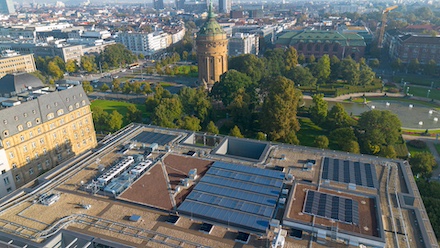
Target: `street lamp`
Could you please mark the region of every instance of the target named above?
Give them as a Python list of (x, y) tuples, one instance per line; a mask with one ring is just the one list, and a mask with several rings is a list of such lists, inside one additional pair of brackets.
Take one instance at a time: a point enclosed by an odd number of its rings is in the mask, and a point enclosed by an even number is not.
[(427, 98), (429, 98), (429, 95), (431, 90), (429, 89), (428, 88), (427, 94)]
[(409, 92), (409, 87), (410, 89), (409, 85), (406, 90), (406, 93), (408, 96)]

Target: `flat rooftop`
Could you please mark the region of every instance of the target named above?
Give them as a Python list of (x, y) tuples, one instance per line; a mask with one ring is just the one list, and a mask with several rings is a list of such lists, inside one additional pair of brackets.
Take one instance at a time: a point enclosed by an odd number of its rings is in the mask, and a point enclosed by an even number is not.
[[(335, 151), (218, 136), (203, 145), (203, 134), (196, 135), (191, 142), (180, 142), (193, 134), (182, 131), (143, 125), (130, 125), (103, 142), (99, 148), (70, 160), (38, 178), (38, 182), (18, 190), (0, 202), (0, 243), (27, 244), (28, 248), (47, 247), (60, 242), (67, 244), (78, 238), (76, 245), (82, 248), (86, 244), (119, 247), (168, 247), (172, 246), (193, 247), (207, 246), (212, 247), (265, 247), (272, 242), (274, 235), (271, 225), (274, 219), (281, 222), (288, 233), (298, 232), (298, 223), (302, 226), (302, 240), (286, 237), (285, 247), (340, 247), (355, 247), (359, 238), (385, 243), (392, 247), (425, 247), (428, 242), (432, 248), (438, 246), (408, 163), (401, 161)], [(136, 159), (146, 151), (148, 147), (137, 146), (123, 155), (118, 152), (120, 146), (142, 137), (149, 137), (145, 142), (169, 145), (169, 149), (157, 149), (147, 158), (155, 162), (117, 197), (109, 194), (94, 194), (83, 190), (84, 183), (94, 181), (102, 172), (102, 167), (109, 168), (123, 156), (132, 156)], [(316, 230), (338, 230), (338, 234), (348, 234), (350, 239), (343, 244), (332, 235), (306, 229), (313, 224)], [(42, 193), (60, 194), (60, 199), (48, 207), (37, 202)], [(235, 239), (240, 230), (252, 234), (248, 244), (235, 243)], [(204, 222), (215, 225), (209, 234), (198, 231)], [(166, 222), (170, 215), (178, 215), (178, 220), (174, 225)], [(197, 176), (189, 181), (189, 173), (195, 169)], [(132, 215), (141, 216), (138, 222), (130, 221)], [(316, 243), (317, 236), (325, 239), (325, 244)], [(224, 155), (215, 153), (224, 148), (227, 143)], [(349, 214), (358, 210), (358, 219)], [(309, 192), (317, 192), (311, 194), (309, 204), (306, 199)], [(235, 140), (231, 143), (215, 142)], [(257, 155), (247, 156), (255, 151)], [(358, 161), (361, 170), (356, 169)], [(236, 151), (245, 148), (245, 152)]]
[[(289, 205), (289, 211), (286, 213), (285, 218), (290, 220), (309, 225), (312, 225), (314, 219), (314, 224), (324, 227), (333, 227), (337, 226), (338, 229), (342, 231), (377, 237), (379, 236), (378, 232), (377, 215), (376, 202), (374, 198), (365, 196), (352, 194), (344, 192), (331, 190), (332, 189), (319, 188), (315, 185), (303, 184), (299, 183), (294, 186), (294, 192)], [(343, 218), (339, 221), (337, 217), (331, 218), (318, 214), (311, 214), (305, 209), (307, 196), (311, 192), (316, 192), (319, 194), (339, 197), (341, 199), (348, 199), (354, 202), (358, 206), (357, 211), (358, 220), (354, 223), (350, 223)]]

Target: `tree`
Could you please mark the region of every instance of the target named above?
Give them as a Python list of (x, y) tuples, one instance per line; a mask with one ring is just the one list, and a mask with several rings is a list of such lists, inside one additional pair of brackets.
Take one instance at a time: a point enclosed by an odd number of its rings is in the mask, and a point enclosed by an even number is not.
[(267, 91), (262, 93), (265, 95), (263, 104), (262, 106), (260, 122), (262, 131), (268, 135), (270, 139), (275, 141), (279, 140), (284, 141), (294, 141), (294, 135), (300, 128), (299, 123), (296, 116), (298, 103), (301, 95), (301, 92), (295, 89), (292, 81), (282, 76), (276, 76), (278, 77), (269, 78), (267, 82)]
[(256, 137), (257, 140), (264, 140), (262, 141), (267, 140), (267, 135), (265, 133), (261, 132), (257, 132)]
[(241, 89), (245, 89), (249, 87), (252, 83), (251, 78), (247, 76), (247, 75), (236, 70), (231, 69), (222, 75), (219, 82), (214, 85), (210, 94), (215, 98), (222, 100), (225, 107), (227, 107), (234, 99), (237, 93)]
[(109, 114), (102, 109), (104, 108), (97, 106), (93, 106), (92, 109), (92, 116), (94, 124), (97, 130), (98, 129), (103, 130), (108, 128), (106, 124), (108, 119)]
[(200, 121), (201, 120), (194, 116), (186, 116), (181, 120), (180, 119), (179, 124), (178, 126), (183, 129), (194, 131), (199, 131), (201, 130)]
[(101, 54), (99, 60), (100, 61), (107, 63), (109, 66), (113, 68), (122, 66), (133, 63), (136, 59), (136, 56), (122, 44), (113, 44), (115, 45), (110, 45), (105, 47), (105, 49)]
[(251, 123), (252, 114), (252, 110), (250, 109), (250, 105), (251, 101), (249, 95), (243, 90), (245, 89), (240, 89), (236, 94), (234, 99), (228, 107), (229, 112), (234, 121), (234, 123), (241, 127), (242, 129), (247, 130)]
[(90, 83), (89, 81), (83, 81), (82, 84), (82, 86), (85, 92), (88, 94), (88, 93), (92, 93), (93, 91), (93, 87)]
[(157, 125), (164, 127), (172, 128), (176, 128), (177, 126), (175, 122), (181, 117), (183, 108), (180, 100), (177, 96), (172, 98), (162, 98), (152, 114), (152, 119), (154, 124)]
[(360, 72), (359, 81), (360, 85), (367, 85), (372, 84), (373, 81), (375, 77), (375, 74), (370, 67), (366, 64), (365, 59), (362, 58), (359, 64)]
[(131, 104), (127, 106), (127, 108), (126, 119), (130, 122), (141, 122), (142, 120), (142, 112), (133, 104)]
[(108, 85), (104, 83), (101, 87), (100, 90), (103, 92), (105, 92), (109, 90), (110, 89)]
[(240, 128), (239, 130), (238, 126), (235, 125), (230, 131), (229, 135), (234, 137), (243, 138), (245, 137), (241, 134)]
[(316, 137), (314, 143), (316, 147), (326, 149), (324, 148), (328, 148), (329, 142), (329, 138), (328, 140), (327, 136), (321, 135)]
[(115, 110), (108, 116), (107, 123), (106, 123), (109, 129), (109, 130), (113, 132), (118, 130), (122, 127), (123, 121), (123, 116), (117, 111)]
[(357, 139), (354, 132), (352, 128), (339, 128), (332, 131), (331, 131), (329, 135), (329, 139), (334, 143), (338, 145), (338, 147), (342, 150), (344, 150), (346, 144), (350, 141), (356, 141), (357, 143)]
[(219, 130), (218, 128), (213, 121), (210, 121), (206, 127), (206, 131), (209, 133), (215, 134), (219, 134)]
[(310, 63), (311, 64), (315, 62), (316, 60), (315, 56), (313, 54), (309, 56), (307, 60), (309, 64)]
[(434, 76), (436, 73), (437, 68), (437, 64), (435, 60), (431, 59), (428, 63), (428, 64), (424, 66), (424, 72), (428, 75)]
[(380, 61), (376, 58), (371, 60), (370, 61), (369, 63), (370, 67), (374, 68), (378, 68), (380, 65)]
[(68, 60), (65, 66), (66, 67), (66, 71), (70, 73), (77, 72), (79, 68), (78, 69), (77, 61), (75, 60)]
[(350, 140), (348, 141), (342, 145), (341, 150), (342, 148), (342, 151), (350, 152), (351, 153), (355, 153), (359, 154), (360, 153), (360, 149), (359, 144), (356, 140)]
[(138, 56), (139, 59), (141, 60), (145, 59), (145, 58), (144, 54), (140, 53)]
[(141, 85), (142, 93), (147, 94), (149, 94), (153, 92), (151, 88), (151, 87), (150, 83), (144, 82), (142, 82)]
[(401, 60), (399, 59), (401, 58), (398, 58), (391, 63), (391, 68), (392, 66), (393, 70), (402, 70), (403, 66), (403, 64)]
[(427, 152), (417, 152), (413, 154), (411, 154), (410, 162), (412, 170), (415, 175), (420, 175), (426, 178), (429, 178), (432, 172), (433, 167), (437, 164), (434, 157), (431, 153)]
[(298, 57), (297, 50), (293, 47), (289, 47), (286, 52), (285, 65), (285, 69), (283, 69), (287, 72), (291, 70), (297, 66), (298, 64)]
[(397, 156), (397, 154), (395, 150), (393, 145), (390, 145), (386, 146), (382, 146), (380, 150), (380, 154), (379, 155), (383, 157), (390, 158), (396, 158)]
[[(397, 116), (389, 111), (372, 110), (362, 113), (358, 121), (358, 127), (361, 139), (364, 144), (363, 147), (364, 152), (368, 153), (372, 153), (377, 150), (377, 146), (379, 146), (379, 151), (381, 145), (391, 145), (395, 144), (398, 140), (401, 134), (401, 123)], [(369, 150), (365, 150), (369, 147)]]
[(343, 128), (353, 126), (357, 124), (355, 120), (350, 117), (341, 103), (336, 103), (331, 109), (328, 113), (327, 118), (327, 124), (326, 126), (328, 130), (333, 130), (339, 128)]
[(356, 63), (351, 57), (347, 57), (341, 61), (340, 68), (341, 74), (341, 78), (351, 85), (355, 85), (359, 84), (360, 73), (359, 68), (359, 64)]
[(327, 82), (330, 76), (331, 71), (330, 60), (329, 56), (326, 54), (325, 53), (318, 61), (318, 62), (314, 68), (314, 75), (317, 79), (319, 84), (323, 84)]
[(61, 57), (57, 56), (56, 56), (51, 59), (61, 70), (62, 71), (66, 71), (66, 65), (64, 61)]
[(47, 68), (49, 76), (50, 74), (55, 80), (58, 79), (59, 79), (63, 77), (63, 72), (58, 66), (55, 62), (51, 61), (50, 63), (49, 61)]
[(115, 78), (114, 80), (113, 78), (112, 85), (112, 92), (119, 92), (121, 90), (120, 87), (120, 80)]
[(322, 94), (316, 94), (312, 96), (313, 106), (310, 107), (311, 120), (315, 123), (315, 124), (320, 125), (323, 123), (325, 123), (328, 112), (328, 105), (327, 101), (324, 100), (324, 95)]
[(95, 61), (94, 63), (95, 57), (92, 55), (89, 56), (85, 55), (81, 57), (81, 63), (80, 61), (81, 67), (82, 69), (87, 72), (92, 72), (96, 71), (96, 66)]
[(408, 71), (414, 73), (415, 73), (419, 70), (420, 66), (420, 64), (417, 58), (413, 59), (412, 59), (408, 65)]
[(269, 73), (269, 74), (265, 76), (274, 76), (283, 75), (283, 73), (285, 69), (286, 58), (286, 54), (284, 50), (280, 48), (277, 48), (273, 49), (269, 49), (264, 53), (264, 57), (266, 69), (265, 71)]
[(189, 115), (193, 115), (200, 119), (203, 122), (207, 117), (211, 108), (211, 103), (208, 98), (207, 93), (203, 88), (193, 89), (195, 88), (183, 87), (179, 93), (179, 97), (182, 103), (184, 112)]
[(130, 94), (132, 90), (131, 84), (129, 82), (125, 82), (125, 83), (122, 90), (124, 94)]
[(296, 66), (291, 70), (287, 73), (286, 77), (292, 80), (296, 85), (303, 86), (315, 86), (317, 81), (317, 80), (312, 74), (309, 69), (309, 68), (301, 66)]
[(301, 53), (298, 57), (298, 63), (300, 64), (304, 64), (306, 61), (306, 59), (303, 53)]
[(340, 70), (341, 64), (341, 60), (340, 62), (339, 58), (334, 55), (333, 54), (330, 58), (330, 66), (331, 70), (330, 79), (335, 81), (336, 80), (341, 76)]
[(256, 55), (250, 54), (245, 54), (240, 56), (232, 57), (229, 61), (229, 69), (234, 69), (250, 77), (252, 83), (253, 82), (259, 82), (263, 75), (263, 69), (265, 66), (262, 60), (257, 57)]

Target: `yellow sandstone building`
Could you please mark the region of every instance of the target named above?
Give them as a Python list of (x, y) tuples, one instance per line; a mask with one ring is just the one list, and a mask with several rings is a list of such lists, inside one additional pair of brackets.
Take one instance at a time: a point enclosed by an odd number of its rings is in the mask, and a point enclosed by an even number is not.
[(199, 82), (204, 84), (206, 88), (211, 89), (214, 84), (220, 80), (220, 76), (228, 70), (228, 63), (227, 59), (228, 49), (228, 40), (225, 32), (215, 19), (215, 15), (212, 10), (212, 6), (209, 8), (208, 19), (205, 24), (201, 27), (196, 39), (197, 53), (198, 64)]
[(50, 169), (64, 161), (89, 149), (94, 148), (97, 144), (90, 105), (87, 95), (81, 86), (72, 87), (59, 91), (51, 91), (45, 86), (38, 87), (34, 84), (31, 91), (23, 92), (9, 100), (3, 101), (0, 111), (0, 143), (3, 157), (0, 153), (0, 169), (2, 173), (11, 176), (13, 180), (0, 181), (0, 187), (7, 187), (14, 182), (17, 188), (34, 179), (45, 171)]
[(4, 76), (9, 73), (22, 72), (26, 72), (28, 73), (36, 71), (36, 67), (34, 59), (33, 54), (31, 54), (21, 55), (14, 51), (8, 50), (6, 50), (1, 53), (0, 60), (0, 78)]

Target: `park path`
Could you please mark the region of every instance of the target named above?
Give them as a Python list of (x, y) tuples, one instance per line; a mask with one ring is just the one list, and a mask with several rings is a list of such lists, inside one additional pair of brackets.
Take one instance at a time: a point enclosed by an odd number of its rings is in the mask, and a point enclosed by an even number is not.
[[(335, 97), (324, 97), (325, 100), (330, 101), (342, 101), (350, 98), (351, 97), (353, 98), (365, 96), (368, 97), (378, 97), (385, 96), (385, 93), (375, 92), (366, 92), (364, 93), (354, 93), (342, 95)], [(404, 97), (404, 95), (400, 93), (386, 93), (386, 96), (393, 97)], [(306, 99), (312, 99), (312, 96), (308, 95), (303, 95), (303, 98)]]
[(435, 158), (437, 163), (437, 168), (433, 170), (431, 179), (434, 179), (439, 180), (440, 170), (440, 155), (437, 151), (434, 145), (435, 144), (440, 144), (440, 140), (438, 140), (434, 137), (424, 136), (416, 136), (403, 134), (402, 137), (403, 137), (405, 141), (414, 140), (420, 140), (425, 142), (431, 153)]

